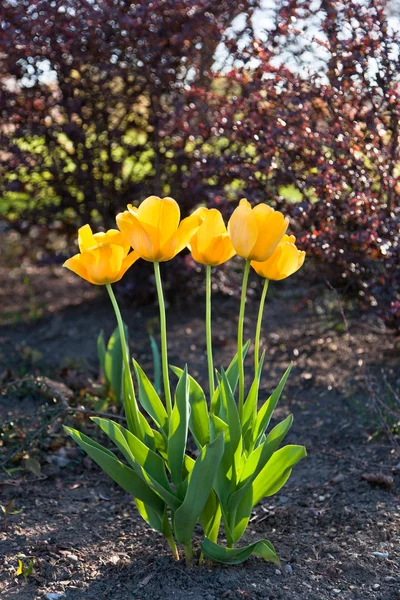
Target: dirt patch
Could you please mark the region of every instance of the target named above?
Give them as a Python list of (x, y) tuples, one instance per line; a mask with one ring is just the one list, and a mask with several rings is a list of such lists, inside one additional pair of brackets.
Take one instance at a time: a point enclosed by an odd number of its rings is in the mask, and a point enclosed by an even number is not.
[[(399, 456), (383, 437), (374, 442), (363, 422), (362, 404), (369, 401), (362, 384), (366, 368), (376, 372), (384, 365), (396, 385), (400, 377), (397, 342), (374, 317), (350, 315), (350, 338), (333, 294), (322, 289), (312, 302), (307, 296), (307, 286), (299, 280), (273, 287), (266, 310), (263, 340), (267, 353), (262, 397), (274, 386), (290, 360), (295, 360), (290, 383), (276, 413), (275, 420), (294, 413), (294, 424), (287, 443), (305, 443), (309, 456), (296, 467), (288, 483), (277, 496), (266, 499), (254, 512), (245, 542), (265, 537), (274, 544), (282, 561), (281, 569), (255, 558), (236, 568), (205, 564), (189, 569), (174, 561), (161, 537), (141, 521), (131, 499), (68, 442), (71, 452), (65, 468), (43, 460), (41, 481), (22, 471), (0, 476), (0, 504), (13, 500), (20, 513), (9, 517), (8, 530), (0, 534), (0, 598), (24, 600), (44, 598), (46, 593), (64, 593), (66, 600), (237, 599), (326, 600), (330, 598), (392, 600), (400, 599), (398, 572), (400, 523)], [(114, 317), (107, 301), (102, 294), (84, 298), (89, 288), (82, 284), (74, 298), (77, 306), (61, 306), (38, 321), (0, 327), (0, 351), (4, 368), (18, 371), (26, 367), (27, 355), (21, 356), (21, 348), (29, 348), (38, 353), (35, 368), (49, 371), (56, 380), (65, 376), (65, 364), (78, 363), (88, 378), (97, 376), (96, 337), (101, 326), (109, 333), (114, 327)], [(168, 314), (171, 363), (181, 364), (184, 356), (191, 373), (205, 383), (206, 371), (202, 301), (179, 311), (170, 307)], [(235, 350), (237, 299), (216, 299), (214, 309), (215, 363), (227, 365)], [(132, 352), (147, 369), (152, 365), (146, 323), (158, 316), (155, 305), (134, 311), (126, 304), (122, 310), (129, 327)], [(36, 399), (19, 399), (10, 395), (2, 399), (2, 418), (37, 410)], [(34, 574), (25, 581), (15, 575), (21, 554), (26, 565), (34, 557)], [(250, 298), (246, 327), (247, 335), (253, 333), (257, 303)], [(365, 473), (392, 476), (394, 484), (388, 486), (362, 478)], [(65, 299), (71, 293), (66, 278), (58, 291)]]
[[(11, 517), (7, 532), (0, 535), (2, 549), (1, 598), (27, 600), (43, 597), (47, 592), (65, 593), (68, 600), (102, 598), (111, 600), (186, 598), (253, 598), (321, 600), (330, 598), (357, 599), (371, 598), (386, 600), (399, 598), (398, 575), (400, 516), (399, 499), (394, 491), (374, 486), (361, 478), (368, 469), (391, 474), (392, 457), (387, 448), (368, 444), (363, 431), (354, 424), (353, 416), (336, 392), (322, 393), (324, 404), (317, 404), (315, 394), (300, 395), (291, 402), (296, 422), (288, 442), (306, 441), (310, 458), (300, 464), (278, 496), (267, 499), (255, 510), (246, 541), (266, 537), (273, 542), (282, 561), (282, 569), (254, 558), (239, 567), (204, 566), (188, 569), (181, 563), (175, 563), (161, 537), (148, 529), (140, 519), (130, 497), (117, 488), (97, 469), (83, 469), (81, 455), (62, 470), (51, 465), (43, 467), (44, 481), (17, 480), (0, 486), (2, 503), (12, 498), (23, 513)], [(16, 576), (18, 554), (35, 557), (35, 579), (25, 584)], [(285, 402), (280, 410), (282, 417), (289, 412)], [(399, 476), (395, 473), (395, 485), (399, 485)]]

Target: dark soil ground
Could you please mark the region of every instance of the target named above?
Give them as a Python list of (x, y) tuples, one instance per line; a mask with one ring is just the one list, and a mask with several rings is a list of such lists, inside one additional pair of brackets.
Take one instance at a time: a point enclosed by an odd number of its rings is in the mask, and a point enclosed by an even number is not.
[[(283, 564), (280, 569), (255, 557), (235, 568), (206, 564), (188, 569), (171, 558), (167, 544), (141, 521), (130, 497), (121, 491), (62, 435), (60, 418), (51, 424), (48, 446), (39, 445), (35, 452), (42, 465), (40, 477), (25, 470), (13, 470), (19, 461), (8, 462), (0, 475), (0, 505), (13, 501), (18, 513), (8, 517), (6, 530), (0, 533), (0, 599), (27, 600), (45, 598), (47, 593), (64, 594), (66, 600), (240, 599), (325, 600), (330, 598), (393, 600), (400, 599), (399, 559), (400, 509), (400, 459), (394, 439), (385, 436), (379, 418), (374, 420), (374, 394), (385, 388), (384, 375), (397, 390), (400, 382), (399, 350), (396, 339), (383, 329), (377, 317), (349, 312), (348, 331), (335, 293), (322, 286), (309, 295), (310, 283), (300, 277), (273, 287), (265, 314), (263, 342), (267, 350), (263, 396), (275, 385), (290, 360), (295, 361), (290, 381), (274, 419), (294, 413), (294, 425), (286, 441), (306, 444), (308, 457), (295, 468), (289, 482), (277, 495), (262, 502), (255, 510), (244, 542), (266, 537), (273, 543)], [(101, 327), (108, 333), (115, 327), (112, 310), (105, 295), (57, 267), (35, 268), (21, 264), (14, 269), (3, 267), (0, 277), (3, 316), (0, 331), (0, 359), (4, 390), (0, 398), (0, 422), (35, 417), (49, 401), (41, 395), (24, 394), (5, 383), (14, 377), (25, 377), (30, 372), (44, 373), (68, 387), (61, 388), (75, 406), (84, 405), (97, 374), (96, 337)], [(206, 382), (202, 301), (194, 301), (184, 309), (168, 308), (170, 363), (188, 363), (191, 374)], [(235, 352), (235, 333), (238, 302), (233, 298), (217, 298), (214, 306), (215, 363), (226, 365)], [(157, 316), (156, 305), (134, 310), (125, 303), (122, 310), (129, 327), (133, 355), (148, 369), (151, 361), (146, 324)], [(249, 336), (254, 328), (257, 303), (254, 297), (249, 302), (246, 327)], [(18, 558), (27, 566), (33, 556), (33, 573), (29, 577), (17, 576)], [(64, 418), (85, 429), (91, 426), (80, 413)], [(0, 464), (10, 451), (10, 445), (3, 446)]]

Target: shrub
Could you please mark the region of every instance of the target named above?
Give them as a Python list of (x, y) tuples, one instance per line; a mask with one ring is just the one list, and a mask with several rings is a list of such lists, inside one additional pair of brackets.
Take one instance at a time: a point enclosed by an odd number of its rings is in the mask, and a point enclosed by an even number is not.
[[(91, 219), (108, 228), (118, 207), (149, 193), (168, 194), (172, 188), (185, 215), (205, 200), (230, 215), (232, 200), (245, 195), (252, 203), (266, 200), (279, 208), (286, 204), (294, 217), (301, 246), (330, 266), (327, 274), (333, 283), (354, 291), (365, 305), (378, 305), (388, 324), (397, 328), (399, 295), (399, 91), (398, 74), (400, 65), (399, 34), (394, 29), (388, 0), (321, 1), (318, 6), (305, 0), (283, 0), (270, 9), (268, 30), (254, 33), (259, 17), (257, 0), (238, 2), (193, 1), (138, 3), (127, 9), (123, 1), (88, 4), (73, 0), (62, 4), (26, 1), (3, 4), (0, 62), (2, 68), (0, 182), (2, 209), (12, 219), (22, 215), (36, 222), (54, 223), (54, 216), (61, 217), (68, 231)], [(56, 84), (45, 84), (42, 72), (49, 68), (58, 75)], [(219, 47), (218, 68), (214, 73), (216, 48)], [(171, 289), (177, 289), (171, 272)]]
[[(116, 211), (125, 204), (151, 193), (165, 193), (179, 175), (179, 161), (174, 171), (167, 163), (170, 143), (164, 139), (162, 132), (181, 104), (186, 100), (184, 92), (187, 81), (207, 86), (216, 46), (224, 39), (231, 21), (239, 12), (251, 15), (258, 0), (226, 1), (192, 0), (140, 2), (128, 5), (122, 0), (90, 3), (74, 0), (58, 2), (24, 0), (4, 2), (1, 9), (0, 64), (2, 73), (0, 103), (0, 129), (1, 135), (0, 172), (1, 213), (17, 222), (23, 216), (36, 223), (53, 223), (55, 216), (71, 229), (92, 219), (105, 227), (112, 226)], [(186, 198), (180, 199), (184, 211)], [(190, 197), (188, 207), (194, 206)]]

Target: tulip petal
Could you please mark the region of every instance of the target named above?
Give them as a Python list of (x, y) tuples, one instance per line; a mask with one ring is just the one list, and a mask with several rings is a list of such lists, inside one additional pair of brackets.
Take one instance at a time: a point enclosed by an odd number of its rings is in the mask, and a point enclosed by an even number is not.
[(137, 217), (137, 213), (135, 213), (131, 210), (118, 214), (116, 218), (117, 224), (120, 230), (132, 247), (139, 255), (143, 259), (151, 262), (155, 262), (155, 250), (152, 239)]
[(286, 278), (293, 274), (300, 269), (304, 262), (305, 256), (305, 252), (299, 251), (293, 243), (287, 242), (281, 242), (278, 246), (270, 258), (263, 262), (253, 261), (252, 260), (251, 265), (260, 276), (268, 279), (278, 281)]
[[(153, 245), (160, 248), (164, 246), (175, 234), (178, 228), (180, 217), (180, 211), (178, 203), (174, 199), (167, 197), (162, 199), (155, 196), (150, 196), (143, 201), (140, 205), (137, 212), (137, 217), (153, 239)], [(156, 241), (152, 236), (157, 236)]]
[(81, 260), (89, 275), (95, 284), (100, 285), (113, 283), (119, 279), (119, 274), (121, 270), (124, 257), (124, 251), (122, 247), (117, 245), (109, 245), (96, 248), (81, 254)]
[(291, 235), (289, 235), (285, 234), (282, 239), (281, 242), (288, 242), (292, 244), (295, 244), (296, 240), (295, 236)]
[(192, 238), (200, 226), (202, 222), (202, 217), (198, 214), (193, 214), (188, 217), (182, 220), (178, 228), (177, 235), (177, 240), (175, 252), (174, 256), (175, 255), (182, 251), (190, 242)]
[(282, 239), (288, 227), (289, 221), (281, 212), (275, 211), (266, 205), (260, 204), (254, 208), (253, 212), (257, 220), (258, 230), (257, 240), (252, 249), (251, 248), (250, 258), (257, 261), (265, 261), (270, 257)]
[(78, 244), (81, 253), (97, 245), (93, 234), (90, 225), (87, 224), (83, 226), (78, 230)]
[(227, 261), (233, 257), (236, 253), (231, 241), (230, 236), (226, 233), (219, 235), (215, 240), (214, 245), (212, 251), (213, 256), (215, 257), (212, 266), (217, 266)]
[(242, 257), (247, 259), (249, 256), (252, 249), (257, 242), (258, 232), (257, 218), (255, 216), (250, 204), (247, 200), (242, 199), (239, 205), (234, 211), (228, 223), (228, 230), (232, 243), (237, 254)]
[(226, 233), (226, 228), (221, 213), (216, 209), (211, 209), (204, 213), (198, 213), (204, 219), (196, 234), (197, 241), (199, 252), (202, 253), (210, 247), (216, 237), (217, 236)]
[(116, 229), (111, 229), (105, 232), (101, 232), (94, 234), (95, 246), (100, 246), (110, 244), (120, 245), (124, 248), (125, 254), (128, 254), (130, 247), (130, 245), (120, 231)]
[(90, 276), (81, 260), (81, 254), (76, 254), (64, 262), (63, 267), (67, 268), (82, 278), (89, 282), (93, 284), (94, 282)]

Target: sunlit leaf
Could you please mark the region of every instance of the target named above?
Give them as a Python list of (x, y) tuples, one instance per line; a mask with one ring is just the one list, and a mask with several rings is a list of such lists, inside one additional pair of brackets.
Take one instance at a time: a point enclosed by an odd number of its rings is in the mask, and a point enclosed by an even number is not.
[(227, 548), (219, 545), (206, 538), (200, 545), (205, 555), (212, 560), (226, 564), (238, 564), (243, 562), (249, 558), (252, 554), (259, 556), (274, 563), (278, 566), (280, 566), (280, 562), (271, 543), (266, 540), (262, 540), (241, 548)]

